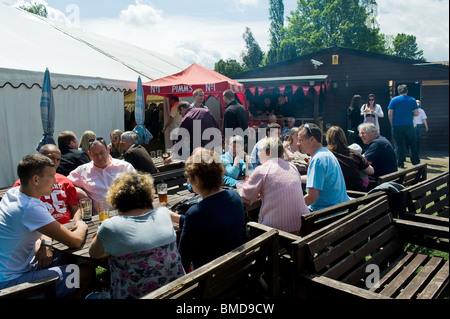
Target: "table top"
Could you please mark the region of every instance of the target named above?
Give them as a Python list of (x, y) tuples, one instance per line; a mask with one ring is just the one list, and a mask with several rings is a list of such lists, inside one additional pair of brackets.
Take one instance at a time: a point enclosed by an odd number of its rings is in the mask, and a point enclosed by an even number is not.
[[(75, 249), (71, 248), (64, 244), (56, 240), (53, 240), (53, 246), (54, 248), (69, 254), (80, 257), (90, 258), (89, 253), (89, 247), (92, 241), (92, 237), (98, 230), (101, 224), (100, 220), (98, 215), (94, 215), (90, 221), (86, 222), (88, 228), (85, 240), (81, 246), (81, 247)], [(187, 191), (182, 191), (175, 194), (168, 194), (168, 201), (167, 206), (169, 209), (180, 201), (185, 198), (191, 198), (194, 194)], [(161, 207), (156, 194), (153, 203), (154, 209)], [(74, 222), (69, 223), (63, 225), (69, 229), (74, 225)], [(117, 215), (117, 210), (112, 210), (114, 211), (110, 211), (110, 217)], [(173, 223), (175, 231), (179, 228), (177, 223)]]

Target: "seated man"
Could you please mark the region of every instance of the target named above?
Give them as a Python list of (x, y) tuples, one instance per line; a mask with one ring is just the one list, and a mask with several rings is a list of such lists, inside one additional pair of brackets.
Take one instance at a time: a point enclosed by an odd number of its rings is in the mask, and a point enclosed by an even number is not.
[[(254, 146), (250, 156), (250, 161), (252, 164), (253, 168), (255, 168), (260, 165), (261, 165), (258, 154), (259, 148), (260, 143), (267, 138), (271, 136), (271, 131), (276, 129), (278, 133), (278, 137), (280, 137), (281, 133), (281, 127), (278, 123), (272, 122), (265, 127), (266, 131), (266, 136), (260, 139)], [(276, 121), (276, 116), (275, 119)]]
[(374, 169), (374, 174), (369, 177), (369, 183), (367, 190), (373, 189), (377, 184), (378, 177), (397, 171), (397, 160), (395, 152), (390, 142), (384, 137), (379, 134), (379, 132), (373, 123), (362, 123), (358, 128), (360, 136), (364, 144), (369, 144), (368, 148), (363, 155)]
[(304, 124), (299, 128), (298, 137), (298, 143), (301, 153), (310, 155), (311, 157), (306, 176), (302, 175), (302, 181), (306, 183), (307, 193), (304, 197), (306, 205), (308, 205), (311, 211), (315, 211), (345, 202), (351, 199), (347, 195), (345, 180), (339, 163), (335, 156), (326, 148), (322, 146), (321, 142), (322, 138), (322, 133), (319, 127), (314, 124)]
[(86, 193), (79, 192), (79, 197), (89, 197), (94, 201), (93, 206), (93, 211), (96, 212), (98, 205), (104, 202), (106, 193), (115, 177), (122, 172), (129, 170), (135, 171), (134, 167), (129, 163), (125, 161), (113, 158), (109, 155), (105, 141), (102, 137), (97, 139), (89, 143), (89, 155), (92, 161), (86, 164), (80, 166), (70, 173), (68, 177), (76, 187), (83, 189)]
[(131, 131), (127, 131), (121, 134), (121, 141), (122, 149), (124, 152), (124, 160), (132, 164), (135, 169), (139, 171), (145, 172), (150, 174), (154, 174), (158, 172), (158, 170), (153, 162), (151, 157), (146, 149), (140, 145), (138, 145), (139, 136), (135, 132)]
[(57, 169), (57, 173), (68, 176), (70, 172), (76, 168), (81, 165), (89, 162), (89, 156), (85, 152), (78, 150), (79, 146), (77, 138), (74, 132), (70, 131), (62, 131), (58, 136), (58, 144), (61, 154), (61, 160), (59, 165)]
[(71, 296), (81, 297), (91, 290), (90, 284), (95, 280), (95, 271), (87, 264), (79, 266), (80, 272), (80, 289), (71, 288), (66, 282), (68, 276), (74, 273), (68, 269), (63, 255), (52, 250), (52, 237), (72, 248), (79, 248), (86, 237), (87, 225), (79, 219), (72, 230), (65, 228), (50, 215), (46, 207), (40, 198), (51, 194), (55, 179), (55, 164), (47, 157), (40, 154), (26, 155), (18, 164), (17, 172), (21, 182), (20, 187), (15, 187), (6, 192), (0, 204), (0, 290), (26, 282), (58, 274), (59, 278), (56, 284), (56, 296), (61, 298)]
[[(76, 189), (71, 181), (66, 176), (56, 173), (55, 176), (57, 182), (53, 185), (51, 195), (46, 195), (40, 198), (47, 208), (50, 213), (56, 220), (62, 224), (81, 219), (81, 211), (78, 204), (78, 198)], [(61, 158), (61, 153), (58, 147), (52, 144), (46, 144), (40, 148), (39, 153), (51, 159), (55, 165), (55, 169), (58, 168)], [(20, 179), (15, 182), (14, 187), (20, 186)]]

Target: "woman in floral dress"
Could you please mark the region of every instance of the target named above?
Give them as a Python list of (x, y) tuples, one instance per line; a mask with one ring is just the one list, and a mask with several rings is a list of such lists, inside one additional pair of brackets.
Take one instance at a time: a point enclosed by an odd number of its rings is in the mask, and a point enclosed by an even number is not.
[(94, 235), (89, 251), (91, 257), (96, 258), (108, 257), (111, 275), (111, 286), (109, 293), (91, 294), (88, 298), (110, 298), (115, 299), (138, 298), (172, 281), (185, 274), (180, 255), (177, 249), (176, 236), (168, 209), (163, 207), (153, 210), (154, 187), (152, 177), (148, 174), (126, 172), (119, 176), (113, 183), (107, 193), (106, 198), (108, 204), (118, 209), (119, 215), (105, 220), (99, 228), (98, 233)]

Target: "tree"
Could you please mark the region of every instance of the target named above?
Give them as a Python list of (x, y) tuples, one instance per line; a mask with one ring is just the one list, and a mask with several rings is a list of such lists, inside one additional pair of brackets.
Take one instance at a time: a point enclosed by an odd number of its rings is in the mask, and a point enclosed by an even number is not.
[(240, 63), (233, 59), (228, 59), (225, 61), (221, 58), (219, 61), (215, 63), (215, 66), (214, 71), (215, 71), (223, 75), (228, 77), (232, 77), (233, 75), (241, 73), (247, 71), (247, 68), (244, 68)]
[(251, 28), (246, 27), (246, 31), (244, 32), (243, 37), (247, 51), (242, 53), (242, 59), (244, 63), (244, 67), (246, 67), (250, 70), (259, 67), (263, 59), (264, 54), (256, 40), (254, 38), (253, 34), (250, 29)]
[(46, 5), (33, 3), (33, 4), (19, 6), (21, 7), (18, 7), (24, 10), (37, 15), (42, 16), (47, 18), (48, 16), (48, 14), (45, 6)]
[(368, 51), (379, 52), (385, 52), (384, 37), (380, 36), (378, 28), (370, 28), (366, 25), (369, 14), (364, 6), (360, 4), (358, 0), (299, 0), (298, 5), (296, 10), (291, 12), (292, 15), (288, 18), (289, 25), (286, 29), (286, 38), (295, 43), (297, 54), (302, 55), (336, 45)]
[(423, 50), (419, 50), (416, 41), (416, 37), (412, 35), (408, 35), (403, 33), (400, 33), (394, 38), (393, 43), (393, 55), (401, 57), (425, 61), (423, 54)]
[(283, 40), (284, 26), (284, 7), (283, 0), (270, 0), (269, 17), (271, 21), (269, 32), (270, 34), (270, 42), (269, 51), (266, 58), (266, 64), (270, 64), (278, 62), (281, 57), (279, 49)]

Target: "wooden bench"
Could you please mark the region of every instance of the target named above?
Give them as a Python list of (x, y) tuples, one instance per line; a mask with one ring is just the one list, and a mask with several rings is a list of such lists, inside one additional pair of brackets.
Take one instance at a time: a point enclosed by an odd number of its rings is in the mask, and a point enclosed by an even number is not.
[(395, 212), (396, 217), (444, 226), (449, 226), (449, 171), (447, 171), (427, 180), (421, 182), (417, 184), (401, 190), (397, 196), (400, 203), (400, 209)]
[[(430, 249), (436, 249), (448, 252), (449, 227), (445, 227), (404, 220), (394, 219), (390, 211), (387, 196), (382, 196), (374, 201), (371, 205), (367, 205), (339, 220), (293, 243), (294, 259), (296, 274), (297, 293), (300, 297), (321, 299), (336, 298), (361, 298), (370, 299), (387, 298), (410, 299), (428, 299), (437, 298), (448, 285), (449, 262), (440, 257), (431, 257), (426, 254), (405, 250), (405, 244), (409, 243)], [(439, 241), (444, 237), (448, 241)]]
[(278, 297), (278, 267), (276, 251), (278, 244), (278, 231), (272, 229), (249, 241), (228, 253), (160, 288), (141, 298), (144, 299), (204, 299), (237, 297), (242, 298), (255, 298), (259, 296), (255, 293), (260, 285), (263, 273), (268, 288), (266, 292), (272, 298)]
[[(378, 186), (384, 183), (391, 182), (397, 183), (405, 187), (409, 187), (427, 179), (427, 163), (421, 163), (406, 169), (400, 169), (395, 172), (381, 176), (377, 180), (377, 186)], [(354, 198), (361, 197), (367, 194), (367, 192), (364, 192), (348, 190), (347, 193), (350, 197)]]
[(35, 281), (27, 282), (14, 286), (6, 288), (0, 290), (0, 299), (7, 299), (11, 298), (18, 299), (23, 299), (32, 297), (37, 295), (44, 294), (46, 299), (56, 299), (56, 283), (60, 278), (56, 275), (53, 276), (46, 277)]
[(306, 214), (301, 216), (302, 224), (300, 231), (300, 236), (305, 236), (353, 212), (362, 206), (369, 204), (379, 197), (383, 196), (384, 192), (380, 192), (382, 191), (356, 198), (354, 198), (349, 201), (323, 209)]
[(187, 180), (184, 175), (185, 170), (183, 166), (183, 168), (175, 169), (163, 172), (156, 173), (152, 175), (154, 179), (155, 188), (157, 184), (164, 182), (168, 185), (169, 192), (174, 193), (186, 188), (186, 184)]

